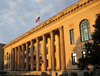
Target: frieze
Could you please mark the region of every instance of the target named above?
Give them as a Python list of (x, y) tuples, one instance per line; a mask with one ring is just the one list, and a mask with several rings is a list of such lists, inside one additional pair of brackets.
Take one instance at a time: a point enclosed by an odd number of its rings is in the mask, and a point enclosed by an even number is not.
[(95, 1), (99, 1), (97, 0), (81, 0), (71, 6), (65, 9), (53, 17), (44, 22), (32, 29), (21, 36), (14, 40), (9, 43), (2, 48), (5, 48), (14, 43), (20, 40), (21, 39), (22, 39), (27, 36), (35, 32), (40, 29), (41, 29), (46, 26), (52, 23), (54, 23), (58, 20), (62, 19), (63, 17), (71, 13), (72, 12), (77, 11), (75, 10), (79, 9), (88, 4), (88, 6), (90, 2)]

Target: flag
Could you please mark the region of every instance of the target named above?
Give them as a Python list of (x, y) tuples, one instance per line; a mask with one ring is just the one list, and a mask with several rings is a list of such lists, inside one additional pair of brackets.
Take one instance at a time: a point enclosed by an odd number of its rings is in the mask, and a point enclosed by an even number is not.
[(38, 17), (35, 21), (36, 24), (40, 19), (40, 17)]

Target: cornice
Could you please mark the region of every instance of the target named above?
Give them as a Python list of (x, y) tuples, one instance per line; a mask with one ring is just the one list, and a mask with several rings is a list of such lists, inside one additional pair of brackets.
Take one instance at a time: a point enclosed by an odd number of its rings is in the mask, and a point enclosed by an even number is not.
[(76, 3), (65, 9), (56, 15), (52, 17), (46, 21), (37, 26), (29, 31), (22, 35), (16, 39), (12, 41), (3, 47), (4, 48), (5, 48), (15, 43), (29, 35), (47, 26), (53, 23), (59, 22), (58, 21), (63, 19), (67, 16), (77, 11), (82, 10), (80, 9), (91, 4), (95, 2), (95, 1), (99, 1), (97, 0), (81, 0)]

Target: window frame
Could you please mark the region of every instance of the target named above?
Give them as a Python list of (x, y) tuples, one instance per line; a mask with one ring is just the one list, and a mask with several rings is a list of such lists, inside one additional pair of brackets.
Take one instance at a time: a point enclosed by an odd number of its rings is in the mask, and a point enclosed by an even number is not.
[(34, 55), (34, 60), (36, 60), (36, 55)]
[(43, 50), (42, 49), (41, 44), (39, 44), (39, 51)]
[(28, 51), (29, 51), (30, 54), (31, 52), (31, 48), (30, 47)]
[[(75, 39), (74, 29), (71, 29), (70, 31), (69, 29), (70, 35), (70, 42), (71, 44), (75, 44)], [(74, 38), (74, 42), (72, 41)], [(72, 36), (73, 34), (74, 36)], [(72, 31), (72, 34), (71, 32)]]
[(39, 54), (39, 59), (42, 59), (42, 54)]
[[(78, 55), (74, 56), (73, 55), (74, 54), (76, 54), (76, 52), (75, 52), (73, 53), (72, 53), (72, 65), (77, 65), (77, 56)], [(73, 63), (73, 58), (75, 58), (76, 58), (76, 62), (74, 61)], [(74, 60), (75, 60), (75, 59), (74, 59)]]
[(48, 54), (48, 47), (46, 47), (46, 54)]
[(33, 51), (36, 52), (36, 46), (33, 46)]
[[(82, 56), (83, 58), (87, 58), (86, 57), (87, 52), (85, 51), (82, 51)], [(85, 52), (85, 53), (84, 55), (83, 52)], [(83, 56), (85, 55), (85, 57)]]
[[(86, 19), (84, 19), (80, 22), (79, 26), (80, 32), (81, 43), (82, 42), (87, 41), (93, 39), (91, 37), (91, 33), (90, 24), (89, 20)], [(83, 20), (85, 23), (85, 20), (86, 20), (86, 24), (84, 25), (82, 25)], [(87, 33), (88, 39), (86, 40), (85, 36)], [(85, 30), (86, 30), (88, 31), (84, 33)], [(82, 28), (86, 26), (87, 26), (86, 28)]]

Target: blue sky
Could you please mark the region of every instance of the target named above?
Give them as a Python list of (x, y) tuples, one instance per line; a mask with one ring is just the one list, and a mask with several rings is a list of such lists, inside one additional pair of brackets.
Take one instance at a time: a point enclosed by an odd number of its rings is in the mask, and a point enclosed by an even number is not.
[(38, 25), (39, 25), (39, 21), (38, 23), (35, 23), (35, 19), (38, 18), (39, 15), (42, 23), (43, 22), (47, 20), (51, 17), (52, 17), (69, 6), (77, 2), (78, 1), (80, 0), (0, 0), (0, 43), (2, 43), (6, 44), (12, 41), (28, 31)]

